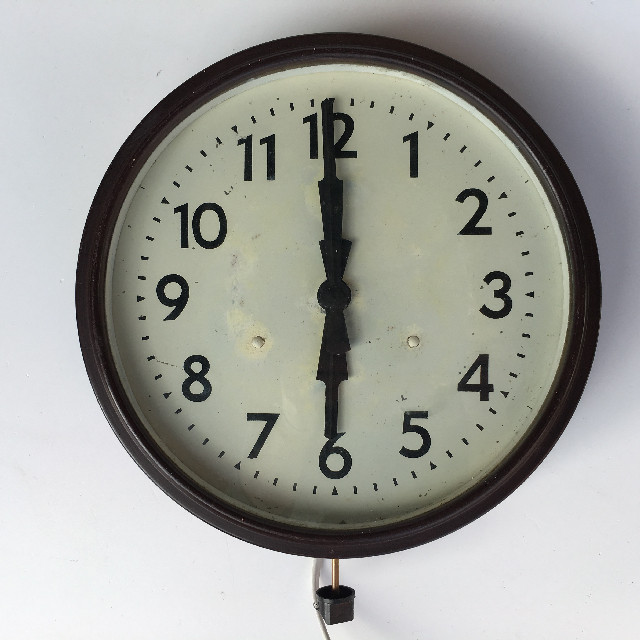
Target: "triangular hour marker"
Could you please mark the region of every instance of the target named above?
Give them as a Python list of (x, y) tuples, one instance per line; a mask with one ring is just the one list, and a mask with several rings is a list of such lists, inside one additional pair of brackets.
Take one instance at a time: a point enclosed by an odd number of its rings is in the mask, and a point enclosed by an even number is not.
[(432, 470), (437, 468), (437, 467), (434, 463), (430, 462), (430, 467)]
[(504, 192), (502, 192), (498, 199), (506, 198), (508, 197), (506, 193)]
[(239, 470), (240, 470), (240, 468), (241, 462), (239, 462), (233, 467), (235, 468)]

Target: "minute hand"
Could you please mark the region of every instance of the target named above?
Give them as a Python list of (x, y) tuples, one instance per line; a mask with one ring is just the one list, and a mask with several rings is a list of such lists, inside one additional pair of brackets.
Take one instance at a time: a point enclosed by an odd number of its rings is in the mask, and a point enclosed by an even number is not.
[(346, 268), (351, 242), (342, 238), (343, 196), (343, 182), (336, 177), (335, 158), (333, 100), (328, 98), (322, 102), (322, 121), (324, 168), (325, 172), (324, 178), (318, 183), (323, 224), (324, 239), (320, 241), (320, 245), (326, 278), (318, 290), (318, 302), (326, 312), (322, 341), (318, 365), (317, 379), (325, 382), (325, 437), (334, 438), (337, 434), (338, 400), (338, 387), (341, 382), (348, 379), (346, 352), (350, 350), (348, 334), (343, 310), (349, 305), (351, 297), (350, 289), (342, 279)]

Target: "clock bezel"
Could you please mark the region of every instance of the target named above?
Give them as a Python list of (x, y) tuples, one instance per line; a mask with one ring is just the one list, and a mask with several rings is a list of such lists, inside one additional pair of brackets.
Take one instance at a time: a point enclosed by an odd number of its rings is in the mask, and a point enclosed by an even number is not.
[[(79, 338), (88, 375), (104, 414), (124, 447), (150, 478), (173, 499), (202, 520), (238, 538), (276, 551), (318, 557), (362, 557), (402, 550), (437, 539), (473, 521), (510, 495), (544, 459), (568, 424), (583, 391), (595, 352), (600, 314), (601, 291), (599, 263), (596, 244), (588, 213), (577, 185), (559, 152), (532, 118), (502, 90), (471, 69), (439, 53), (403, 41), (371, 35), (333, 33), (298, 36), (270, 42), (239, 52), (201, 71), (173, 91), (142, 120), (116, 154), (97, 191), (86, 222), (79, 253), (76, 283), (76, 304)], [(396, 69), (432, 79), (471, 102), (517, 142), (534, 167), (554, 204), (566, 245), (572, 294), (565, 352), (552, 391), (534, 426), (516, 447), (487, 478), (450, 502), (423, 515), (390, 525), (340, 532), (292, 526), (258, 517), (208, 495), (171, 463), (145, 431), (120, 382), (107, 337), (105, 291), (108, 256), (116, 220), (134, 180), (154, 150), (179, 123), (217, 95), (254, 78), (291, 67), (336, 62), (358, 63)]]

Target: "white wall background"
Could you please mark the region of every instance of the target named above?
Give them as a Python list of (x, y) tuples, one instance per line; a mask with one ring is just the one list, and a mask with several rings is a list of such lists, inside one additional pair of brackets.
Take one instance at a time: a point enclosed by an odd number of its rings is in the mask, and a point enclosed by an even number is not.
[(383, 557), (343, 561), (342, 578), (357, 590), (356, 621), (331, 628), (333, 639), (402, 640), (511, 640), (634, 639), (640, 637), (640, 328), (640, 213), (640, 3), (629, 0), (313, 0), (2, 1), (0, 17), (0, 637), (15, 640), (320, 639), (308, 585), (311, 560), (266, 551), (228, 537), (196, 519), (155, 488), (119, 444), (100, 411), (84, 371), (75, 325), (74, 283), (77, 252), (87, 212), (102, 175), (124, 139), (147, 112), (172, 89), (209, 64), (251, 45), (288, 35), (325, 31), (367, 32), (409, 40), (457, 58), (501, 86), (528, 110), (554, 141), (575, 175), (593, 219), (602, 264), (604, 300), (600, 342), (591, 376), (578, 410), (555, 449), (526, 483), (498, 507), (466, 528), (423, 547)]

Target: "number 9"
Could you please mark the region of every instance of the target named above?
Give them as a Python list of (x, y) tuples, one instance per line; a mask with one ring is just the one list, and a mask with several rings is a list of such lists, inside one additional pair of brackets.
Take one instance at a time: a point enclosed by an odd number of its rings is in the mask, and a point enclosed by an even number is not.
[[(169, 274), (160, 279), (156, 287), (156, 291), (158, 299), (163, 305), (175, 308), (163, 320), (175, 320), (183, 311), (189, 299), (189, 286), (187, 282), (182, 276), (175, 274)], [(165, 293), (166, 286), (171, 283), (175, 283), (179, 285), (181, 289), (180, 295), (176, 298), (169, 298)]]

